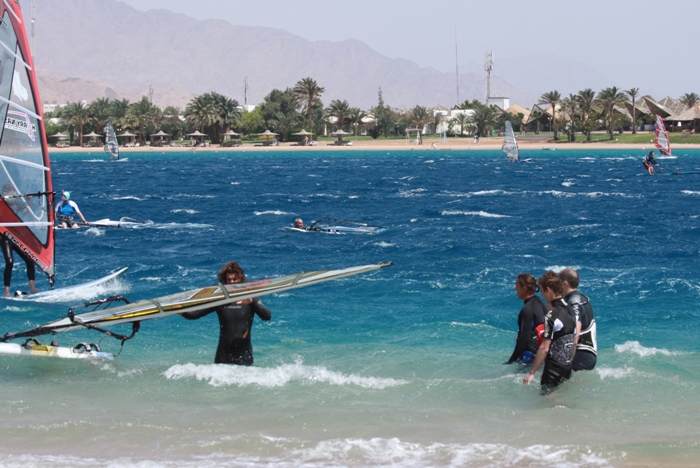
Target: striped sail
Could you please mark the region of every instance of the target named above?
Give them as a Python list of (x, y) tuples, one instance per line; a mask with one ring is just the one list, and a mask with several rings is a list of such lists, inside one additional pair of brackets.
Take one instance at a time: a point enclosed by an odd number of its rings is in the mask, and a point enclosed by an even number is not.
[(0, 130), (0, 232), (29, 257), (53, 280), (54, 270), (54, 243), (51, 172), (41, 107), (33, 64), (25, 29), (25, 25), (19, 5), (16, 0), (2, 0), (0, 5), (0, 113), (5, 123)]
[(663, 154), (671, 156), (671, 150), (670, 143), (668, 137), (668, 133), (666, 129), (662, 117), (656, 114), (655, 134), (655, 138), (654, 143), (657, 148), (661, 150)]
[(512, 126), (510, 121), (505, 121), (505, 133), (504, 142), (502, 147), (502, 151), (507, 155), (509, 161), (520, 161), (519, 151), (516, 139), (513, 131)]

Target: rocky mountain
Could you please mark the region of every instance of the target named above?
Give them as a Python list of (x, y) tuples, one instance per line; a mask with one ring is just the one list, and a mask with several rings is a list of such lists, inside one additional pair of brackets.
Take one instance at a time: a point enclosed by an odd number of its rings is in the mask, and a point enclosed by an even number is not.
[[(34, 56), (43, 102), (50, 103), (83, 100), (90, 101), (98, 97), (138, 99), (152, 89), (153, 101), (161, 106), (174, 105), (182, 108), (195, 95), (211, 91), (219, 92), (244, 103), (244, 79), (248, 80), (247, 104), (257, 104), (274, 88), (283, 89), (293, 86), (300, 78), (311, 77), (326, 89), (322, 97), (325, 105), (334, 99), (346, 99), (351, 105), (367, 109), (376, 104), (378, 89), (382, 89), (385, 102), (393, 107), (432, 106), (439, 104), (449, 108), (457, 103), (455, 75), (430, 68), (421, 68), (413, 61), (384, 57), (356, 39), (339, 42), (309, 41), (282, 30), (234, 25), (220, 20), (201, 21), (165, 10), (139, 11), (118, 0), (36, 0), (35, 46)], [(493, 87), (501, 95), (528, 107), (546, 89), (532, 92), (534, 87), (517, 83), (517, 74), (512, 74), (511, 83), (495, 74)], [(478, 71), (461, 74), (459, 79), (460, 99), (484, 99), (485, 75)], [(31, 18), (28, 1), (22, 2), (25, 18)]]

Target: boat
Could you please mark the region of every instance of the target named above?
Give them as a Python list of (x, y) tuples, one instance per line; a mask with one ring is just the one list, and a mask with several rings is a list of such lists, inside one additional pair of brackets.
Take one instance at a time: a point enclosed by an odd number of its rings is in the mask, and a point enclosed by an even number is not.
[(25, 24), (19, 4), (15, 1), (5, 1), (0, 4), (0, 75), (0, 114), (4, 123), (0, 130), (0, 233), (8, 238), (14, 245), (25, 253), (49, 277), (49, 283), (53, 286), (55, 273), (54, 254), (54, 228), (53, 192), (49, 156), (42, 111), (33, 62), (25, 28)]
[(656, 115), (655, 132), (654, 145), (660, 150), (662, 155), (661, 158), (669, 158), (673, 157), (667, 130), (666, 129), (664, 122), (661, 116)]
[[(141, 321), (217, 307), (251, 298), (273, 294), (372, 271), (391, 266), (392, 262), (386, 262), (332, 270), (320, 270), (298, 273), (261, 280), (255, 280), (232, 284), (220, 284), (191, 290), (149, 300), (143, 300), (131, 303), (123, 296), (115, 296), (70, 308), (66, 317), (45, 324), (22, 332), (8, 333), (0, 338), (0, 343), (6, 343), (10, 340), (46, 335), (81, 329), (88, 329), (103, 333), (123, 342), (132, 338), (139, 331)], [(132, 323), (132, 332), (128, 336), (110, 332), (101, 327)], [(0, 347), (0, 354), (4, 353), (3, 349), (6, 348), (6, 354), (17, 354), (16, 346)], [(42, 356), (67, 357), (57, 354), (43, 353)], [(88, 312), (77, 314), (76, 310), (92, 309)], [(42, 345), (35, 340), (31, 345)], [(114, 306), (120, 302), (127, 304)], [(68, 352), (69, 357), (76, 357)], [(81, 352), (81, 356), (89, 357)]]
[(332, 218), (324, 218), (317, 221), (313, 221), (308, 227), (303, 229), (292, 227), (284, 229), (290, 232), (302, 232), (307, 233), (312, 232), (330, 234), (378, 234), (387, 231), (389, 227), (372, 225), (366, 223), (356, 222)]
[(106, 138), (104, 148), (105, 152), (110, 155), (110, 160), (119, 160), (119, 148), (117, 138), (115, 131), (111, 122), (107, 124), (106, 129)]
[(520, 160), (519, 150), (516, 138), (510, 121), (505, 121), (505, 129), (504, 142), (502, 147), (502, 151), (506, 154), (509, 162), (515, 162)]

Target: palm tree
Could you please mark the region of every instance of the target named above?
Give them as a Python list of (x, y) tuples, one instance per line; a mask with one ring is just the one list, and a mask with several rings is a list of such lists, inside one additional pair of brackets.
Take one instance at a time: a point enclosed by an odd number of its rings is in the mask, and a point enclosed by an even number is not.
[(639, 94), (639, 88), (632, 88), (624, 92), (632, 98), (632, 133), (636, 135), (636, 128), (637, 124), (636, 117), (636, 98)]
[(611, 140), (613, 139), (614, 107), (622, 104), (628, 101), (627, 95), (622, 92), (616, 87), (609, 87), (611, 88), (606, 88), (599, 92), (596, 99), (606, 110), (609, 122), (608, 132)]
[(358, 108), (351, 108), (348, 116), (348, 120), (353, 128), (353, 132), (356, 137), (358, 134), (359, 128), (363, 123), (363, 118), (367, 117), (367, 113), (362, 110)]
[(302, 104), (302, 112), (307, 115), (308, 123), (310, 130), (313, 128), (312, 121), (313, 110), (316, 99), (320, 97), (325, 90), (324, 88), (319, 86), (316, 81), (309, 77), (307, 77), (297, 82), (293, 90), (293, 91), (298, 103)]
[(581, 126), (587, 137), (587, 141), (591, 141), (591, 133), (595, 124), (595, 120), (591, 118), (594, 112), (595, 93), (590, 87), (581, 91), (579, 91), (576, 97), (578, 102), (581, 119)]
[(577, 96), (572, 94), (568, 94), (570, 95), (562, 100), (563, 105), (562, 108), (567, 111), (569, 117), (568, 128), (568, 138), (570, 142), (574, 142), (576, 138), (575, 134), (578, 102)]
[(217, 115), (217, 110), (212, 100), (210, 95), (204, 94), (192, 99), (186, 106), (184, 113), (185, 118), (194, 124), (199, 124), (199, 130), (204, 134), (205, 125), (209, 125), (213, 122)]
[(95, 128), (95, 132), (102, 132), (103, 130), (111, 119), (111, 105), (108, 98), (97, 98), (88, 105), (88, 110), (90, 118), (90, 122)]
[(141, 144), (145, 143), (146, 126), (152, 126), (155, 119), (160, 113), (159, 108), (151, 103), (149, 99), (144, 95), (141, 100), (130, 105), (125, 116), (126, 121), (138, 128), (139, 140)]
[(687, 110), (687, 108), (691, 108), (699, 104), (700, 102), (700, 97), (698, 94), (694, 93), (687, 93), (682, 96), (681, 97), (679, 101), (685, 105)]
[(498, 114), (500, 111), (496, 106), (487, 106), (480, 104), (474, 108), (474, 114), (470, 115), (467, 122), (475, 126), (475, 134), (480, 136), (485, 135), (495, 126)]
[(411, 123), (417, 127), (418, 133), (419, 144), (422, 145), (423, 144), (422, 131), (424, 126), (428, 123), (432, 122), (433, 118), (428, 111), (426, 107), (420, 106), (416, 106), (412, 109), (406, 113), (406, 119)]
[(557, 129), (555, 124), (556, 120), (556, 116), (555, 113), (557, 105), (561, 99), (561, 95), (558, 91), (554, 90), (543, 94), (540, 98), (538, 104), (547, 104), (551, 106), (552, 110), (552, 122), (553, 138), (555, 141), (558, 140)]
[(213, 117), (213, 133), (212, 138), (213, 142), (217, 143), (221, 142), (223, 134), (228, 130), (229, 126), (238, 124), (240, 121), (240, 113), (238, 101), (227, 97), (221, 94), (214, 92), (208, 93), (208, 98), (213, 106), (215, 115)]
[(351, 111), (348, 101), (333, 100), (330, 104), (326, 111), (326, 115), (329, 117), (335, 117), (336, 121), (335, 125), (342, 130), (346, 120), (349, 116)]
[(90, 121), (90, 115), (87, 106), (82, 102), (76, 102), (74, 103), (68, 103), (59, 113), (61, 118), (69, 124), (74, 126), (78, 132), (78, 139), (79, 145), (82, 145), (83, 126)]
[(452, 123), (455, 125), (459, 125), (460, 129), (459, 136), (463, 135), (469, 120), (469, 114), (465, 112), (458, 112), (452, 119)]

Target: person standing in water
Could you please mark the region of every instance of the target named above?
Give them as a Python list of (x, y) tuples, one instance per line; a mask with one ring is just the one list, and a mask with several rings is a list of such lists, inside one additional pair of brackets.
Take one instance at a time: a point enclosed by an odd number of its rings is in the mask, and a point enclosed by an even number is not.
[(517, 276), (515, 284), (515, 289), (517, 297), (524, 301), (524, 305), (520, 311), (518, 318), (518, 333), (515, 348), (509, 359), (503, 364), (511, 364), (515, 362), (525, 365), (531, 364), (538, 350), (544, 328), (544, 318), (547, 313), (547, 309), (540, 298), (534, 294), (539, 290), (535, 278), (529, 274), (523, 273)]
[(14, 258), (13, 251), (17, 253), (24, 261), (26, 265), (27, 275), (29, 282), (30, 294), (38, 293), (35, 284), (35, 272), (36, 270), (34, 262), (21, 250), (4, 234), (0, 234), (0, 246), (2, 250), (5, 261), (4, 278), (4, 297), (11, 297), (10, 288), (14, 263)]
[[(219, 364), (232, 364), (248, 366), (253, 365), (253, 349), (251, 341), (251, 331), (255, 315), (266, 321), (271, 320), (271, 312), (257, 297), (213, 308), (200, 311), (182, 313), (181, 316), (189, 320), (196, 320), (216, 311), (219, 320), (220, 332), (214, 363)], [(232, 284), (245, 282), (245, 275), (243, 270), (234, 260), (223, 265), (218, 275), (219, 282), (223, 284)]]
[(597, 329), (595, 320), (593, 310), (588, 297), (578, 291), (579, 277), (577, 271), (571, 268), (566, 268), (559, 273), (562, 284), (562, 292), (567, 303), (570, 309), (574, 314), (576, 322), (576, 349), (572, 367), (572, 371), (587, 370), (591, 370), (595, 367), (597, 359)]
[(545, 318), (545, 327), (542, 341), (530, 370), (523, 380), (524, 385), (528, 385), (534, 378), (535, 373), (543, 363), (544, 367), (541, 379), (541, 394), (548, 394), (564, 381), (570, 378), (572, 370), (572, 365), (575, 349), (575, 337), (576, 327), (574, 318), (568, 308), (567, 304), (561, 296), (562, 292), (562, 284), (556, 273), (550, 271), (546, 273), (537, 281), (542, 295), (548, 303), (549, 310)]

